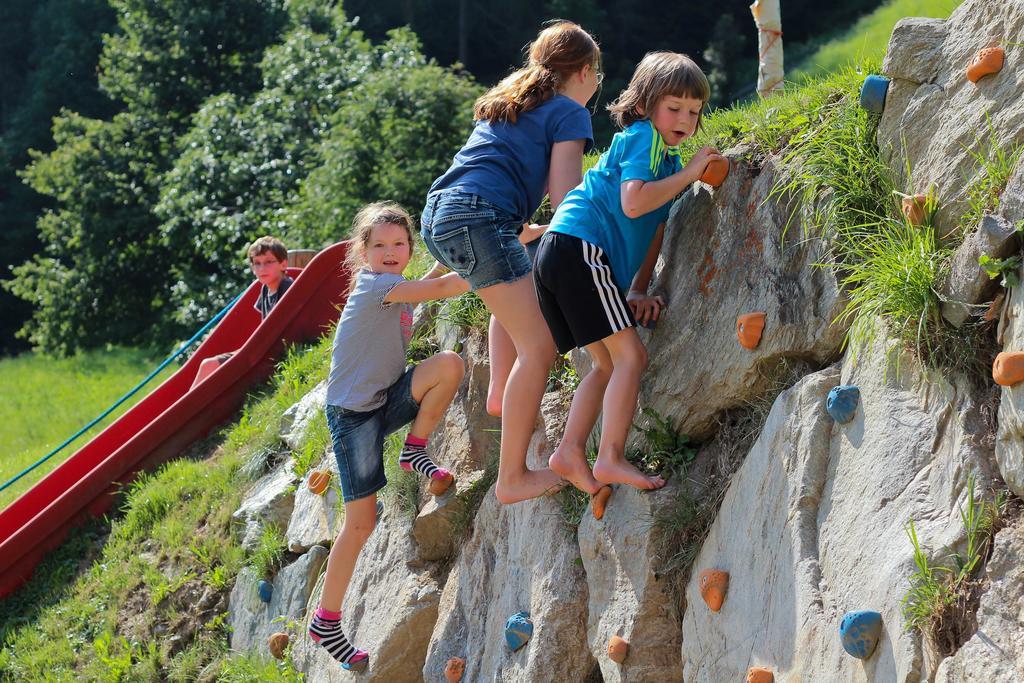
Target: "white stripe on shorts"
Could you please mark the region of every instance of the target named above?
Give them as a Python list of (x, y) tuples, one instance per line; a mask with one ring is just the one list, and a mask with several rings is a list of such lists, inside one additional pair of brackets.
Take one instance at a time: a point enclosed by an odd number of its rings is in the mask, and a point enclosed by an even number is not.
[(584, 261), (591, 268), (592, 276), (607, 317), (612, 333), (617, 332), (629, 326), (629, 317), (624, 308), (620, 293), (612, 282), (610, 268), (601, 262), (600, 258), (603, 254), (603, 250), (585, 240), (581, 240), (583, 247)]

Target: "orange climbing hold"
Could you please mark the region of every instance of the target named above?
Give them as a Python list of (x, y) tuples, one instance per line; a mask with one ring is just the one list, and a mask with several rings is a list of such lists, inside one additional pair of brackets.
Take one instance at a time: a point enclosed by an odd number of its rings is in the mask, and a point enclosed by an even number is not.
[(721, 185), (727, 177), (729, 173), (729, 164), (728, 160), (714, 160), (708, 163), (700, 179), (703, 182), (713, 187), (717, 187)]
[(276, 632), (269, 637), (268, 644), (268, 648), (273, 657), (277, 659), (283, 659), (285, 651), (289, 643), (289, 634), (282, 632)]
[(998, 385), (1005, 386), (1012, 386), (1024, 380), (1024, 352), (1000, 352), (997, 356), (993, 365), (993, 378)]
[(916, 195), (904, 197), (902, 201), (902, 212), (909, 222), (913, 225), (918, 226), (923, 223), (931, 207), (931, 201), (928, 195), (924, 194), (918, 194)]
[(758, 346), (765, 324), (766, 316), (766, 312), (753, 312), (746, 314), (740, 315), (737, 320), (737, 334), (740, 344), (745, 348), (753, 350)]
[(748, 670), (747, 679), (747, 683), (774, 683), (774, 675), (769, 669), (761, 667), (753, 667)]
[(607, 654), (611, 660), (619, 664), (623, 663), (628, 654), (629, 648), (629, 643), (618, 635), (613, 635), (610, 639), (607, 648)]
[(606, 509), (607, 503), (612, 493), (612, 487), (605, 485), (596, 494), (591, 495), (591, 505), (594, 518), (598, 520), (602, 519)]
[(1004, 65), (1005, 53), (1003, 48), (997, 46), (980, 50), (971, 61), (967, 69), (967, 77), (971, 82), (976, 83), (985, 76), (997, 73), (1002, 69)]
[(700, 594), (710, 609), (715, 612), (719, 612), (723, 603), (728, 589), (729, 581), (729, 576), (728, 572), (715, 569), (705, 569), (699, 573), (698, 583)]
[(454, 481), (454, 477), (450, 472), (444, 471), (442, 476), (436, 477), (432, 477), (428, 486), (429, 491), (432, 495), (437, 496), (443, 495), (450, 487)]
[(448, 683), (459, 683), (463, 675), (465, 667), (465, 659), (458, 657), (452, 657), (447, 661), (444, 672), (445, 677)]
[(316, 495), (323, 495), (327, 489), (330, 481), (331, 475), (329, 471), (315, 470), (310, 473), (307, 483), (308, 489)]

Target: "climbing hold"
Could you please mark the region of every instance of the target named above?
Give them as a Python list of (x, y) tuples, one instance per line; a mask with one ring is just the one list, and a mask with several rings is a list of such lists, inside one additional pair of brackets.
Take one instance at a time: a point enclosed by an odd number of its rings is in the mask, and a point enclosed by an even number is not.
[(458, 657), (452, 657), (447, 662), (444, 671), (445, 677), (448, 683), (459, 683), (463, 675), (465, 667), (465, 659)]
[(841, 621), (839, 629), (842, 646), (851, 656), (861, 659), (866, 659), (870, 657), (878, 642), (882, 626), (882, 618), (879, 613), (872, 611), (855, 611), (846, 613)]
[(713, 187), (717, 187), (721, 185), (727, 177), (729, 173), (729, 164), (728, 160), (714, 160), (709, 162), (699, 180)]
[(608, 500), (612, 494), (612, 490), (611, 486), (605, 485), (595, 494), (591, 495), (591, 502), (592, 512), (595, 519), (601, 520), (605, 512)]
[(429, 492), (435, 496), (439, 496), (445, 493), (450, 487), (454, 481), (453, 475), (445, 469), (440, 469), (435, 472), (435, 476), (431, 477), (428, 487)]
[(1024, 380), (1024, 352), (1015, 351), (1017, 352), (1000, 352), (996, 358), (993, 367), (993, 378), (998, 385), (1005, 386), (1012, 386)]
[(844, 424), (852, 420), (856, 411), (860, 396), (858, 387), (850, 385), (839, 385), (831, 389), (828, 395), (826, 405), (827, 412), (832, 416), (835, 421)]
[(532, 635), (533, 631), (533, 625), (528, 612), (521, 611), (508, 618), (505, 625), (505, 639), (507, 644), (513, 651), (517, 651), (525, 645)]
[(265, 603), (269, 603), (273, 594), (273, 585), (270, 581), (264, 580), (260, 580), (258, 584), (258, 592), (260, 600)]
[(758, 346), (762, 332), (765, 326), (766, 312), (753, 312), (746, 314), (740, 315), (737, 320), (737, 334), (740, 344), (745, 348), (753, 350)]
[(918, 226), (922, 224), (932, 208), (932, 201), (927, 194), (916, 194), (918, 195), (909, 196), (902, 198), (902, 213), (911, 225)]
[(629, 643), (618, 635), (613, 635), (610, 639), (607, 648), (607, 654), (611, 660), (619, 664), (623, 663), (628, 654), (629, 648)]
[(866, 110), (873, 113), (881, 114), (884, 109), (888, 88), (891, 80), (881, 75), (870, 75), (865, 79), (860, 92), (860, 104)]
[(284, 659), (284, 653), (289, 643), (289, 634), (282, 632), (276, 632), (269, 637), (268, 644), (269, 652), (277, 659)]
[(720, 611), (728, 589), (729, 579), (729, 573), (724, 571), (715, 569), (705, 569), (699, 573), (698, 583), (700, 594), (710, 609), (715, 612)]
[(747, 679), (747, 683), (774, 683), (774, 678), (773, 674), (769, 669), (760, 667), (753, 667), (748, 670)]
[(307, 486), (311, 492), (317, 495), (323, 495), (327, 489), (330, 481), (331, 475), (329, 471), (319, 470), (313, 470), (310, 474), (307, 482)]
[(976, 83), (985, 76), (997, 73), (1003, 68), (1004, 64), (1005, 53), (1003, 48), (997, 46), (980, 50), (971, 61), (967, 69), (967, 77), (971, 82)]

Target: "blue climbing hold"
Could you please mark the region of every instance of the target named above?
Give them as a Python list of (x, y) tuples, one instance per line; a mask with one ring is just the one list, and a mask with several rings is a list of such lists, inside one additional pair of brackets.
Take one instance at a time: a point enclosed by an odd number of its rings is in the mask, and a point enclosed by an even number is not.
[(258, 584), (258, 592), (260, 600), (265, 603), (270, 603), (273, 593), (273, 584), (266, 580), (260, 580)]
[(839, 628), (842, 646), (851, 656), (861, 659), (868, 659), (876, 648), (880, 635), (882, 626), (882, 617), (879, 613), (872, 611), (853, 611), (844, 615)]
[(888, 88), (890, 83), (890, 79), (877, 75), (870, 75), (865, 79), (860, 92), (860, 104), (866, 110), (873, 113), (880, 114), (883, 112)]
[(841, 385), (835, 387), (829, 392), (826, 405), (827, 410), (834, 420), (840, 423), (846, 423), (853, 419), (855, 413), (859, 402), (860, 395), (858, 387), (850, 385)]
[(513, 651), (517, 651), (525, 645), (532, 635), (533, 631), (533, 625), (528, 612), (521, 611), (508, 618), (505, 627), (505, 639), (507, 644)]

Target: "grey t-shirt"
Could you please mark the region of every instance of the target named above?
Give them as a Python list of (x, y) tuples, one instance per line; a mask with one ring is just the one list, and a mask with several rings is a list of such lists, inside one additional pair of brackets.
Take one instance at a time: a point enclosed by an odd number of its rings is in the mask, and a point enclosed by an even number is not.
[(326, 398), (327, 404), (362, 412), (372, 410), (384, 404), (387, 389), (402, 377), (406, 365), (406, 350), (412, 331), (412, 304), (384, 303), (383, 299), (395, 285), (406, 280), (400, 275), (363, 270), (358, 273), (355, 286), (349, 296), (339, 321), (334, 342)]

